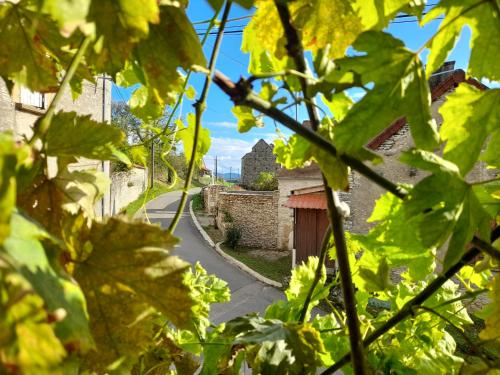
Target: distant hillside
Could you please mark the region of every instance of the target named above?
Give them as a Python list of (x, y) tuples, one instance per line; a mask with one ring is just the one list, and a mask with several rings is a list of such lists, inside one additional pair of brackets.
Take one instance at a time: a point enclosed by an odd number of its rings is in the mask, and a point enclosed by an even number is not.
[(240, 175), (240, 174), (234, 172), (232, 173), (218, 173), (218, 177), (222, 178), (226, 180), (230, 179), (234, 180), (237, 179), (239, 180), (241, 176)]

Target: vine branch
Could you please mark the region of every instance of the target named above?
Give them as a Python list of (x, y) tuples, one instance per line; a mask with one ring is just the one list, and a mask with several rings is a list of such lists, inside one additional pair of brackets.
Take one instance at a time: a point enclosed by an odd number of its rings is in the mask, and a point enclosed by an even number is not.
[(195, 127), (193, 145), (187, 173), (181, 199), (175, 215), (169, 226), (168, 231), (169, 233), (173, 233), (177, 225), (184, 210), (187, 199), (196, 162), (196, 157), (199, 139), (199, 135), (201, 127), (201, 118), (207, 104), (205, 104), (214, 71), (217, 58), (229, 13), (231, 7), (232, 1), (228, 0), (225, 5), (221, 21), (214, 45), (208, 67), (210, 73), (206, 76), (203, 88), (199, 98), (194, 105), (195, 111)]
[[(367, 347), (399, 323), (413, 314), (414, 309), (418, 307), (437, 291), (449, 279), (464, 266), (474, 259), (481, 251), (477, 248), (472, 248), (462, 256), (460, 260), (446, 271), (435, 279), (416, 296), (409, 301), (394, 315), (385, 323), (370, 334), (363, 342), (363, 346)], [(352, 360), (349, 352), (333, 365), (324, 371), (321, 375), (333, 374), (336, 371), (340, 369)]]
[(270, 117), (283, 125), (321, 149), (338, 158), (347, 165), (386, 190), (403, 199), (407, 196), (408, 192), (402, 187), (397, 185), (385, 178), (356, 158), (348, 155), (339, 153), (334, 145), (328, 140), (306, 127), (279, 109), (272, 106), (270, 102), (261, 98), (251, 90), (251, 85), (248, 84), (246, 80), (242, 79), (236, 84), (218, 70), (215, 74), (213, 82), (226, 93), (235, 104), (248, 107), (256, 110)]
[[(349, 334), (354, 374), (362, 375), (367, 373), (364, 352), (356, 307), (356, 299), (352, 279), (343, 225), (343, 218), (340, 207), (340, 201), (336, 192), (329, 187), (325, 177), (322, 172), (323, 183), (327, 202), (329, 219), (334, 238), (345, 308), (346, 309), (347, 325)], [(302, 45), (299, 34), (291, 23), (291, 16), (287, 4), (280, 0), (275, 0), (275, 5), (278, 11), (280, 19), (284, 29), (287, 40), (286, 48), (289, 56), (294, 60), (297, 70), (301, 73), (298, 77), (313, 131), (317, 132), (320, 123), (314, 99), (308, 96), (308, 81), (307, 77), (308, 69)], [(303, 322), (305, 318), (313, 291), (321, 277), (321, 272), (324, 264), (329, 235), (324, 236), (320, 259), (315, 272), (315, 276), (302, 310), (299, 321)]]

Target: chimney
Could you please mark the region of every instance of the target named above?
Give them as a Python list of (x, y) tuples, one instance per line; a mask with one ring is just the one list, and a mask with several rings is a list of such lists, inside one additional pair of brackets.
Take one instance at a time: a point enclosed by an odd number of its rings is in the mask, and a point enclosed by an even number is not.
[(430, 78), (429, 79), (429, 85), (431, 90), (442, 82), (455, 72), (455, 61), (446, 61), (440, 68), (433, 72)]

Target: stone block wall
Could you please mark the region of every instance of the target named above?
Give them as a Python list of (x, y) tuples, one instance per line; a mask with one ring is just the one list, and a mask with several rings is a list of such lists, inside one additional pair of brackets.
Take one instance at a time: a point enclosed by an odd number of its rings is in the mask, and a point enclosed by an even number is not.
[[(234, 225), (240, 228), (242, 235), (239, 243), (244, 246), (272, 249), (277, 249), (277, 236), (278, 220), (277, 209), (279, 196), (278, 191), (270, 192), (244, 191), (232, 192), (223, 192), (219, 194), (217, 221), (217, 225), (224, 235), (230, 226)], [(232, 222), (226, 222), (227, 215), (231, 218)]]
[(140, 195), (140, 194), (146, 190), (148, 181), (148, 169), (141, 167), (133, 167), (130, 171), (126, 172), (113, 173), (111, 176), (111, 203), (110, 212), (112, 215), (117, 214), (131, 202), (137, 199)]
[(241, 183), (244, 187), (249, 188), (253, 185), (258, 178), (261, 172), (265, 172), (276, 173), (279, 168), (279, 164), (276, 163), (276, 157), (273, 153), (273, 147), (261, 139), (256, 143), (252, 149), (253, 150), (242, 157), (241, 164)]
[(220, 185), (209, 185), (204, 187), (202, 193), (203, 198), (204, 202), (204, 208), (205, 212), (215, 216), (217, 212), (217, 203), (219, 198), (219, 194), (227, 190), (228, 188), (224, 186)]

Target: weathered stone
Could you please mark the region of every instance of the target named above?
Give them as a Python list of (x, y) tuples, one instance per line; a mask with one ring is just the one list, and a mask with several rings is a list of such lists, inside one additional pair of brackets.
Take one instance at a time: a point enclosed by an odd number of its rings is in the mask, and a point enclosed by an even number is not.
[(276, 157), (273, 153), (273, 146), (268, 144), (261, 138), (252, 148), (252, 151), (242, 157), (241, 166), (241, 185), (247, 188), (252, 186), (258, 178), (261, 172), (265, 172), (276, 173), (280, 165), (276, 163)]

